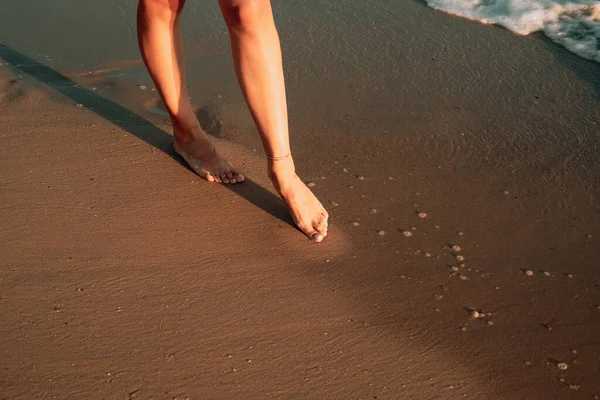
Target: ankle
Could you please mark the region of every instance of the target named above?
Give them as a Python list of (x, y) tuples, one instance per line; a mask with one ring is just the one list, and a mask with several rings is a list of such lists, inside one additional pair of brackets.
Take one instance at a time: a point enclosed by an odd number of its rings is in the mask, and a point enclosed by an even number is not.
[(184, 125), (173, 122), (173, 132), (175, 140), (182, 144), (187, 144), (195, 142), (201, 142), (209, 140), (207, 135), (202, 129), (199, 124), (196, 126)]
[(272, 183), (278, 188), (282, 188), (292, 183), (295, 178), (297, 177), (293, 160), (291, 156), (281, 160), (268, 160), (268, 165), (267, 169), (268, 175)]
[(195, 116), (191, 117), (177, 117), (171, 116), (171, 121), (173, 128), (173, 132), (176, 139), (181, 143), (187, 143), (203, 139), (207, 137), (205, 133), (202, 129), (199, 122)]

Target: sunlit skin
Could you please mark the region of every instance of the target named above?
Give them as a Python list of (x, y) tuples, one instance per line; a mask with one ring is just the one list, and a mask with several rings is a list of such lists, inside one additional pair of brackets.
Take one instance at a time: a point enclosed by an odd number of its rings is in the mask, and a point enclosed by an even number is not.
[[(230, 34), (232, 54), (238, 81), (255, 122), (268, 158), (267, 170), (269, 178), (287, 206), (296, 224), (308, 237), (317, 242), (322, 241), (327, 234), (328, 214), (320, 202), (296, 174), (289, 143), (287, 108), (280, 44), (272, 13), (270, 0), (220, 0), (219, 5)], [(186, 0), (140, 0), (138, 6), (137, 24), (139, 45), (145, 64), (170, 115), (174, 134), (174, 149), (198, 175), (209, 181), (230, 184), (243, 182), (245, 178), (223, 157), (219, 154), (213, 143), (202, 129), (190, 102), (186, 87), (186, 75), (180, 24), (180, 16)]]

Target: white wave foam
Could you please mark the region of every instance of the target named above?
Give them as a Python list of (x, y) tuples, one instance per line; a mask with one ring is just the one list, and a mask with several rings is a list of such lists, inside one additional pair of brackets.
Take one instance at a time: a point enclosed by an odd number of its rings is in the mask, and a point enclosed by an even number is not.
[(429, 6), (453, 14), (485, 23), (500, 25), (518, 34), (526, 35), (536, 31), (543, 31), (549, 38), (582, 57), (600, 62), (600, 0), (466, 0), (426, 0)]

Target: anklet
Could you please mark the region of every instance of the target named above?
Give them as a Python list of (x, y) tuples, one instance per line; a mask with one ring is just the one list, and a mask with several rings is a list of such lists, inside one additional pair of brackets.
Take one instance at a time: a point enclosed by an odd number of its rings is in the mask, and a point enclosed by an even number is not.
[(284, 156), (276, 157), (272, 157), (267, 155), (266, 157), (270, 160), (275, 161), (279, 161), (287, 158), (291, 156), (291, 153), (288, 154)]

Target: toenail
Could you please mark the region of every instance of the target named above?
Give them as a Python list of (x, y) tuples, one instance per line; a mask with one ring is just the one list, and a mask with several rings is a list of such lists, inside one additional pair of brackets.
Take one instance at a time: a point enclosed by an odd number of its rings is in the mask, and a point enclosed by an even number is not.
[(316, 233), (312, 235), (311, 239), (315, 241), (315, 242), (319, 242), (323, 240), (324, 236), (319, 233)]

